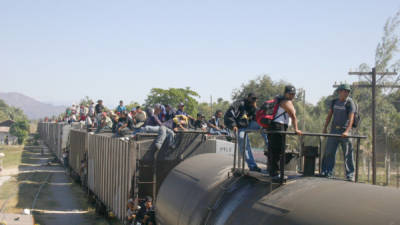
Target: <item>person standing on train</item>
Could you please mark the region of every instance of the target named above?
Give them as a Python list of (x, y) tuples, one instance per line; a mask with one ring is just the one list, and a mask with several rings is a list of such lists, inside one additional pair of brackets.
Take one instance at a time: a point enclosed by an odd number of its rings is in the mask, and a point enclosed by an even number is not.
[[(226, 112), (224, 118), (224, 122), (226, 126), (236, 134), (238, 132), (238, 137), (239, 151), (242, 155), (245, 150), (247, 154), (246, 157), (246, 161), (248, 166), (251, 171), (261, 172), (261, 169), (257, 165), (254, 159), (250, 143), (248, 136), (247, 135), (246, 142), (246, 146), (244, 146), (245, 136), (245, 131), (259, 130), (260, 128), (259, 124), (256, 122), (257, 100), (257, 96), (253, 93), (249, 93), (247, 98), (233, 103)], [(265, 142), (265, 145), (268, 145), (267, 135), (262, 132), (262, 136)]]
[(325, 133), (327, 133), (327, 129), (330, 122), (333, 116), (330, 132), (332, 134), (338, 134), (342, 136), (341, 138), (329, 137), (327, 141), (326, 150), (323, 158), (322, 169), (322, 175), (332, 179), (334, 170), (336, 152), (339, 144), (340, 144), (345, 155), (346, 180), (353, 181), (354, 177), (354, 168), (353, 149), (352, 144), (348, 138), (346, 138), (350, 133), (353, 126), (356, 110), (356, 106), (353, 100), (349, 96), (351, 89), (350, 85), (346, 84), (343, 84), (338, 87), (337, 91), (339, 96), (338, 98), (333, 100), (327, 117), (323, 131)]
[[(275, 118), (267, 129), (269, 131), (287, 131), (289, 124), (291, 118), (293, 126), (296, 134), (301, 135), (302, 133), (298, 128), (298, 123), (294, 106), (292, 101), (295, 98), (296, 92), (295, 86), (290, 85), (285, 86), (285, 87), (283, 96), (278, 96), (278, 101), (279, 107)], [(284, 134), (273, 133), (268, 135), (268, 143), (269, 141), (267, 156), (268, 154), (268, 171), (271, 177), (275, 179), (281, 178), (278, 172), (285, 165), (278, 165), (282, 156), (282, 152), (284, 154), (286, 146), (286, 135)]]

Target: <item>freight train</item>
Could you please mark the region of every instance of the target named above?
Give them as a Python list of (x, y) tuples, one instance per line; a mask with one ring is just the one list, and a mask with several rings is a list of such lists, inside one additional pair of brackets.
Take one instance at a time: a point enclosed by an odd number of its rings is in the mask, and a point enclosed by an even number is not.
[(203, 132), (190, 131), (176, 134), (176, 148), (170, 149), (166, 144), (158, 152), (153, 143), (158, 134), (138, 134), (134, 137), (122, 138), (114, 138), (111, 133), (103, 133), (95, 134), (87, 131), (78, 123), (69, 124), (65, 123), (52, 123), (44, 122), (38, 124), (38, 131), (42, 139), (57, 158), (61, 161), (63, 151), (67, 149), (69, 153), (69, 163), (71, 170), (71, 176), (81, 183), (86, 187), (90, 195), (94, 197), (99, 212), (104, 213), (110, 212), (123, 222), (126, 217), (128, 199), (140, 199), (150, 195), (156, 200), (157, 193), (164, 179), (173, 168), (181, 162), (191, 157), (199, 154), (210, 153), (225, 155), (233, 155), (235, 145), (221, 136), (210, 136)]
[[(68, 145), (58, 138), (69, 136), (70, 150), (70, 163), (72, 168), (81, 178), (87, 180), (88, 188), (107, 209), (114, 212), (122, 221), (125, 217), (126, 205), (128, 197), (152, 195), (155, 200), (157, 224), (162, 225), (274, 225), (281, 224), (285, 225), (358, 224), (400, 224), (400, 191), (390, 188), (317, 177), (294, 173), (283, 183), (273, 181), (265, 174), (247, 171), (243, 168), (236, 168), (236, 149), (233, 143), (213, 138), (201, 133), (187, 133), (177, 134), (178, 146), (174, 151), (165, 146), (158, 152), (152, 145), (155, 135), (138, 135), (128, 140), (113, 138), (108, 134), (90, 134), (81, 130), (68, 128), (67, 124), (41, 123), (38, 131), (52, 151), (58, 156), (59, 149)], [(81, 163), (87, 159), (87, 174), (83, 175)], [(315, 171), (315, 161), (310, 163)]]

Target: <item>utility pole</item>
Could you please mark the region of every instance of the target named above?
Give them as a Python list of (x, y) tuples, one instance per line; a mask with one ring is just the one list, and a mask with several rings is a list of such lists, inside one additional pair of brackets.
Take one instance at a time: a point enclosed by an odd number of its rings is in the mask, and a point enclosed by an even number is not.
[(212, 95), (210, 95), (210, 106), (211, 110), (210, 115), (211, 113), (210, 118), (213, 116), (213, 102)]
[[(372, 90), (372, 182), (375, 186), (376, 182), (376, 88), (400, 88), (400, 85), (392, 84), (377, 84), (377, 75), (381, 77), (378, 80), (379, 82), (385, 76), (392, 76), (397, 75), (397, 72), (377, 72), (375, 67), (373, 67), (371, 72), (350, 72), (347, 74), (351, 75), (366, 76), (371, 77), (370, 84), (362, 85), (364, 84), (354, 85), (352, 87), (371, 88)], [(339, 85), (334, 85), (335, 88)]]
[(302, 129), (304, 132), (305, 128), (305, 116), (306, 100), (306, 94), (305, 89), (302, 90), (303, 96), (302, 95), (303, 99), (303, 118), (304, 116), (302, 123)]

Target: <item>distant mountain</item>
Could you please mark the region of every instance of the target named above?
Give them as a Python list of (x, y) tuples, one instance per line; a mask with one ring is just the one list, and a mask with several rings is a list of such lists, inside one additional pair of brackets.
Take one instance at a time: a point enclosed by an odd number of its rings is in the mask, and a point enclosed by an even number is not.
[(54, 115), (58, 115), (65, 111), (66, 107), (62, 106), (56, 106), (40, 102), (32, 98), (22, 94), (13, 92), (7, 93), (0, 93), (0, 99), (4, 100), (6, 104), (22, 109), (29, 119), (38, 119), (46, 117), (50, 117)]

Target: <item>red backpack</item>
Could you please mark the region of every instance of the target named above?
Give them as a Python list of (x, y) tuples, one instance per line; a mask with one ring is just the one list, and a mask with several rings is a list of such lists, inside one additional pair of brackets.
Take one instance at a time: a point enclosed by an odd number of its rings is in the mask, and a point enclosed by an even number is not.
[(283, 115), (284, 113), (276, 117), (276, 115), (278, 111), (281, 100), (281, 99), (277, 97), (272, 100), (265, 101), (261, 107), (257, 112), (256, 115), (256, 120), (259, 125), (264, 128), (268, 128), (274, 120)]

